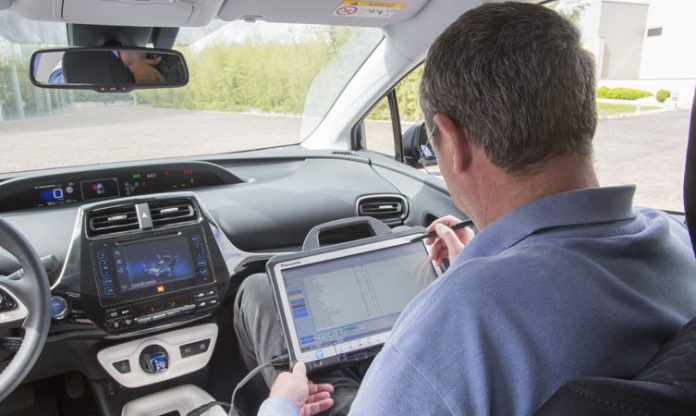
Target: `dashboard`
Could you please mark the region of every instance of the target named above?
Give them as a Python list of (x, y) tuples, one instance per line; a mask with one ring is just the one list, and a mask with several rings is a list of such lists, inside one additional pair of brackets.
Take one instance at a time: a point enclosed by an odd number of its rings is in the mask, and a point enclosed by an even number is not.
[[(233, 298), (236, 286), (252, 271), (262, 272), (266, 261), (276, 254), (298, 251), (309, 230), (320, 223), (358, 215), (373, 215), (392, 225), (423, 225), (431, 217), (457, 212), (440, 182), (426, 183), (430, 178), (385, 158), (349, 152), (311, 151), (295, 147), (196, 160), (171, 160), (49, 170), (36, 173), (0, 175), (0, 215), (24, 233), (42, 258), (53, 257), (58, 267), (48, 270), (52, 295), (52, 336), (62, 339), (87, 332), (108, 338), (134, 337), (214, 316), (225, 301)], [(0, 275), (16, 272), (16, 262), (0, 249)]]
[[(265, 271), (266, 262), (276, 254), (299, 251), (311, 228), (323, 223), (357, 215), (372, 215), (393, 226), (422, 226), (439, 215), (459, 215), (442, 182), (380, 155), (370, 153), (303, 149), (299, 145), (241, 153), (200, 157), (196, 160), (173, 159), (0, 174), (0, 216), (24, 234), (44, 262), (51, 289), (51, 324), (44, 350), (27, 381), (44, 380), (72, 372), (84, 374), (94, 392), (105, 396), (100, 414), (117, 415), (124, 404), (156, 389), (188, 383), (203, 385), (211, 380), (224, 380), (243, 367), (232, 328), (236, 290), (248, 275)], [(16, 259), (0, 248), (0, 275), (10, 275), (19, 269)], [(215, 397), (228, 395), (228, 384), (215, 382), (208, 387)], [(13, 307), (0, 293), (0, 308)], [(346, 237), (332, 234), (326, 243)]]
[(229, 172), (210, 163), (191, 162), (162, 165), (144, 165), (122, 168), (107, 168), (85, 172), (73, 172), (48, 178), (42, 177), (25, 177), (5, 182), (0, 189), (0, 212), (38, 208), (61, 207), (109, 199), (142, 195), (239, 183), (241, 180)]

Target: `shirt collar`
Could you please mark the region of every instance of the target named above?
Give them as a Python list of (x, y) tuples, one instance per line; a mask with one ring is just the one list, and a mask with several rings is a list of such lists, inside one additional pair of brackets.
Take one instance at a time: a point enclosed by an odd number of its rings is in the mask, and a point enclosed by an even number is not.
[(635, 185), (624, 186), (581, 189), (556, 194), (535, 200), (513, 210), (499, 218), (482, 230), (466, 247), (456, 259), (455, 265), (473, 258), (494, 255), (514, 245), (533, 233), (549, 228), (610, 222), (633, 219), (635, 215), (632, 206)]

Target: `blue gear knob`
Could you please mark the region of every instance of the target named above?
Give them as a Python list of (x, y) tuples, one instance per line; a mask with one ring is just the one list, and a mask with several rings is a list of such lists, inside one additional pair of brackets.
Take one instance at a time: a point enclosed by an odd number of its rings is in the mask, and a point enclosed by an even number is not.
[(165, 349), (158, 345), (151, 345), (145, 348), (144, 348), (140, 355), (140, 363), (141, 367), (146, 373), (155, 374), (163, 372), (168, 369), (168, 355)]

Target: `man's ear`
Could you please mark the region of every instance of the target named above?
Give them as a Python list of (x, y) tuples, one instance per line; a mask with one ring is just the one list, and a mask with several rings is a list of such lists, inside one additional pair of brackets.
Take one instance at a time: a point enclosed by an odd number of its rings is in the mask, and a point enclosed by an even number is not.
[(450, 153), (451, 156), (441, 155), (444, 157), (452, 157), (452, 166), (456, 173), (461, 173), (469, 169), (472, 163), (472, 150), (468, 135), (466, 131), (449, 117), (443, 114), (438, 114), (434, 116), (434, 121), (437, 126), (440, 133), (440, 143), (439, 147), (446, 151), (441, 153)]

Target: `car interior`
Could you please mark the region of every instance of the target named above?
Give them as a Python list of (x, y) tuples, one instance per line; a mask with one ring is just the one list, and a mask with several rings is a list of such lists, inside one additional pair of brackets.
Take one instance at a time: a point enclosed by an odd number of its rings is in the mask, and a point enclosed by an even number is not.
[[(96, 51), (89, 59), (70, 50), (60, 51), (66, 87), (108, 92), (180, 86), (195, 82), (195, 72), (184, 63), (173, 63), (165, 80), (141, 84), (137, 74), (120, 74), (117, 82), (83, 71), (93, 58), (95, 67), (108, 67), (127, 51), (159, 54), (157, 59), (184, 59), (173, 47), (180, 28), (204, 28), (217, 22), (266, 22), (374, 28), (381, 35), (336, 93), (326, 112), (304, 123), (302, 143), (251, 150), (36, 169), (0, 172), (0, 415), (183, 415), (212, 401), (229, 402), (234, 388), (248, 373), (240, 355), (232, 323), (236, 290), (247, 276), (264, 272), (272, 257), (302, 252), (310, 239), (320, 248), (411, 227), (424, 227), (446, 214), (468, 219), (451, 201), (444, 180), (424, 169), (434, 160), (422, 122), (408, 128), (400, 122), (395, 86), (424, 61), (430, 43), (458, 16), (483, 2), (472, 0), (401, 0), (397, 3), (309, 0), (0, 0), (0, 11), (38, 22), (53, 22), (65, 26), (71, 46)], [(570, 381), (538, 411), (544, 415), (696, 414), (696, 326), (692, 321), (632, 380), (598, 378)], [(387, 128), (394, 132), (393, 156), (365, 148), (365, 117), (385, 97), (392, 119)], [(672, 214), (690, 226), (696, 223), (696, 197), (693, 184), (696, 173), (696, 113), (692, 112), (685, 189), (686, 210)], [(247, 385), (238, 392), (236, 404), (243, 414), (254, 415), (265, 395)], [(60, 87), (31, 73), (33, 84), (50, 89)], [(228, 414), (221, 406), (208, 406), (203, 415)], [(34, 68), (48, 58), (36, 54), (30, 67)]]

